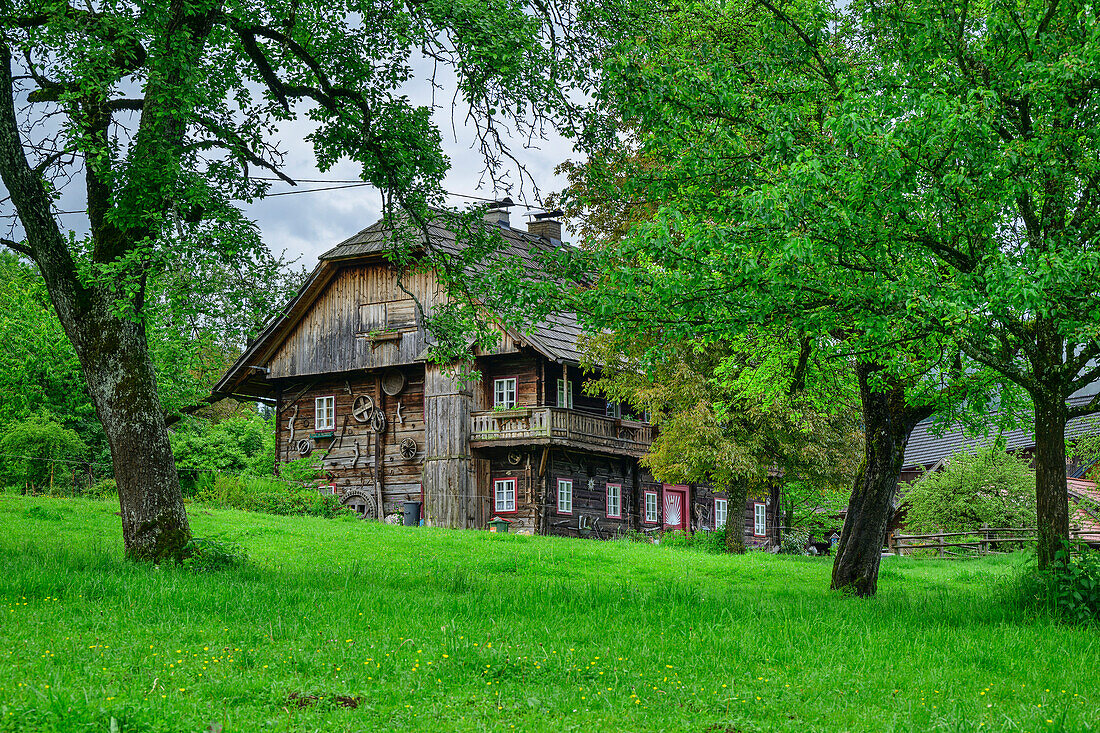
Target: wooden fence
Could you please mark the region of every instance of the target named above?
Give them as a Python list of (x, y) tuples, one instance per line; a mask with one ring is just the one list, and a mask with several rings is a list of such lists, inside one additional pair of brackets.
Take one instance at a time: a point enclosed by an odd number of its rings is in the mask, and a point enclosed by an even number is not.
[[(891, 532), (887, 539), (887, 548), (898, 555), (914, 554), (947, 558), (972, 557), (1004, 553), (1022, 549), (1035, 543), (1037, 539), (1036, 527), (996, 528), (984, 527), (980, 530), (931, 534), (905, 535)], [(1071, 540), (1084, 542), (1094, 546), (1100, 543), (1100, 533), (1070, 530)]]

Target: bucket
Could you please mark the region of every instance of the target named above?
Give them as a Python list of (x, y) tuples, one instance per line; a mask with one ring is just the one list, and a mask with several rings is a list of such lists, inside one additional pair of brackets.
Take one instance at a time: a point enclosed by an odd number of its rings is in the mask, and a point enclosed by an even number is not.
[(420, 526), (421, 502), (417, 501), (405, 501), (403, 504), (403, 526)]

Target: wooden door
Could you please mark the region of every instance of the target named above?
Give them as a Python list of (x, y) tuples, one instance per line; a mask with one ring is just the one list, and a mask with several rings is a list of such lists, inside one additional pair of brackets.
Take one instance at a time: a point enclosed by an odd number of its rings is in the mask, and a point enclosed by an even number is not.
[(663, 490), (663, 507), (664, 521), (663, 525), (666, 530), (686, 530), (688, 526), (687, 486), (676, 486), (664, 485)]

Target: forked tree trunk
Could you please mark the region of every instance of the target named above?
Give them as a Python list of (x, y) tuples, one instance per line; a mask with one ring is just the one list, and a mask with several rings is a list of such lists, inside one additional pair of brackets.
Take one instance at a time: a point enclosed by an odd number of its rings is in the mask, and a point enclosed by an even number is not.
[(917, 423), (932, 413), (930, 408), (913, 408), (906, 404), (904, 387), (886, 377), (879, 377), (886, 384), (871, 386), (876, 374), (882, 367), (872, 363), (857, 363), (856, 370), (860, 388), (865, 434), (865, 456), (856, 477), (834, 563), (831, 587), (860, 596), (873, 596), (877, 590), (877, 580), (884, 538), (909, 436)]
[(1056, 394), (1038, 393), (1032, 395), (1035, 411), (1035, 431), (1036, 445), (1034, 461), (1036, 471), (1037, 547), (1038, 568), (1045, 569), (1056, 561), (1056, 554), (1069, 539), (1068, 500), (1066, 473), (1065, 430), (1068, 417), (1068, 410), (1064, 398)]
[(156, 390), (156, 381), (142, 324), (117, 316), (111, 307), (117, 296), (106, 288), (85, 286), (78, 278), (78, 269), (51, 212), (51, 199), (39, 174), (31, 170), (24, 155), (16, 120), (9, 50), (0, 38), (0, 174), (26, 231), (26, 244), (5, 243), (35, 260), (42, 274), (55, 309), (81, 363), (87, 385), (111, 448), (119, 494), (126, 554), (129, 558), (156, 561), (181, 554), (191, 537), (176, 471)]

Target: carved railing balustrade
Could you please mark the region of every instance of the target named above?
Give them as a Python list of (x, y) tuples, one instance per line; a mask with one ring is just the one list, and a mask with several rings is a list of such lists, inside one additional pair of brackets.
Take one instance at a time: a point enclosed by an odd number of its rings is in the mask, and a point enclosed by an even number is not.
[(528, 444), (549, 444), (601, 450), (639, 457), (647, 451), (653, 439), (653, 428), (648, 423), (591, 415), (569, 409), (550, 407), (525, 407), (506, 410), (495, 410), (472, 413), (472, 447), (487, 447), (494, 444), (512, 446)]

